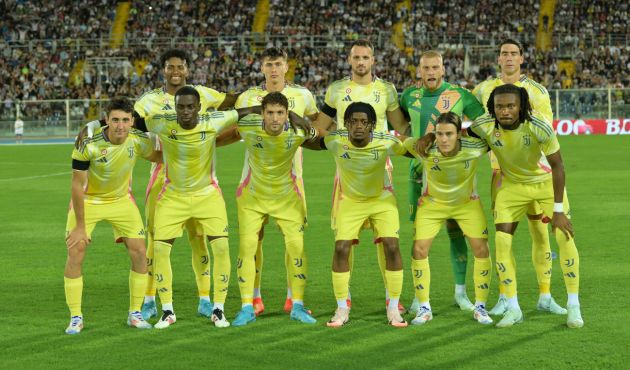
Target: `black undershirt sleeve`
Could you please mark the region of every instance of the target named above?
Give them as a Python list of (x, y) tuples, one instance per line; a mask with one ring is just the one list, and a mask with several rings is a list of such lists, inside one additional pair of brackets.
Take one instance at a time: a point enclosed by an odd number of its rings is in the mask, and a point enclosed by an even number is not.
[(148, 132), (148, 129), (145, 122), (145, 119), (138, 114), (138, 113), (134, 111), (134, 127), (138, 130), (144, 132)]
[(335, 108), (331, 107), (327, 104), (324, 104), (321, 109), (321, 111), (330, 117), (334, 119), (336, 115), (337, 111)]

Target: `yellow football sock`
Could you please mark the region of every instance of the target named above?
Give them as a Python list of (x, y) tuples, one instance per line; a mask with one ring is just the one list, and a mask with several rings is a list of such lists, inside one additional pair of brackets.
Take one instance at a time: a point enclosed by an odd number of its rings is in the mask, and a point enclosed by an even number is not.
[(428, 302), (430, 298), (430, 288), (431, 278), (430, 267), (428, 258), (419, 260), (412, 258), (412, 274), (414, 285), (415, 296), (419, 302)]
[(404, 274), (402, 268), (401, 270), (395, 271), (386, 270), (385, 272), (387, 287), (389, 294), (389, 299), (399, 299), (402, 291), (403, 279)]
[(579, 254), (573, 238), (571, 236), (568, 240), (564, 234), (560, 229), (556, 229), (555, 234), (556, 240), (559, 247), (562, 271), (563, 271), (563, 276), (566, 288), (568, 294), (579, 294)]
[(154, 276), (156, 281), (158, 293), (162, 304), (171, 304), (173, 300), (172, 283), (172, 271), (170, 259), (170, 255), (172, 246), (170, 244), (160, 241), (154, 241)]
[[(285, 249), (285, 266), (287, 281), (287, 285), (288, 291), (292, 291), (292, 272), (291, 274), (292, 265), (294, 262), (292, 259), (291, 255), (289, 253), (288, 249)], [(302, 258), (300, 257), (295, 257), (298, 258)]]
[(252, 304), (253, 300), (254, 283), (256, 274), (256, 266), (255, 257), (257, 252), (256, 250), (257, 242), (256, 238), (251, 238), (241, 235), (240, 239), (239, 254), (237, 264), (237, 271), (238, 281), (241, 298), (243, 304)]
[(550, 294), (550, 288), (552, 265), (551, 250), (549, 240), (549, 235), (547, 227), (541, 220), (528, 220), (529, 230), (532, 240), (532, 261), (535, 269), (539, 287), (539, 294)]
[(263, 252), (262, 248), (263, 244), (263, 240), (257, 240), (257, 248), (255, 256), (255, 276), (253, 288), (260, 290), (261, 286), (261, 282), (263, 265)]
[(191, 235), (189, 230), (189, 240), (192, 250), (192, 264), (195, 275), (196, 282), (198, 290), (198, 295), (201, 297), (208, 297), (210, 294), (210, 273), (209, 262), (210, 258), (204, 236), (197, 236)]
[(64, 285), (66, 301), (68, 307), (69, 307), (71, 316), (82, 316), (81, 306), (82, 302), (83, 279), (82, 276), (77, 278), (70, 278), (64, 277)]
[(229, 281), (231, 268), (231, 264), (229, 254), (229, 245), (227, 237), (220, 237), (211, 241), (210, 244), (214, 260), (213, 265), (214, 298), (214, 303), (224, 304), (225, 302), (228, 290)]
[(155, 296), (157, 288), (157, 283), (154, 276), (154, 242), (152, 233), (147, 233), (147, 247), (146, 251), (147, 263), (147, 283), (145, 295), (148, 296)]
[(289, 256), (289, 266), (288, 264), (290, 286), (293, 300), (299, 300), (303, 301), (304, 297), (304, 293), (307, 277), (307, 260), (304, 251), (304, 245), (302, 237), (297, 239), (285, 240), (286, 246), (286, 251)]
[(496, 264), (499, 275), (500, 284), (504, 286), (504, 293), (507, 299), (516, 297), (517, 291), (516, 274), (513, 261), (513, 257), (511, 253), (513, 236), (507, 233), (497, 231), (495, 235), (496, 260)]
[(332, 280), (334, 293), (336, 300), (343, 300), (347, 299), (349, 291), (350, 272), (336, 272), (332, 271)]
[(148, 273), (138, 273), (130, 269), (129, 278), (130, 304), (129, 308), (129, 312), (140, 311), (144, 298), (144, 292), (146, 291), (146, 287), (148, 283)]
[(475, 298), (476, 302), (486, 302), (489, 294), (489, 287), (491, 280), (491, 257), (484, 258), (480, 258), (474, 257), (474, 275), (473, 279), (475, 286)]

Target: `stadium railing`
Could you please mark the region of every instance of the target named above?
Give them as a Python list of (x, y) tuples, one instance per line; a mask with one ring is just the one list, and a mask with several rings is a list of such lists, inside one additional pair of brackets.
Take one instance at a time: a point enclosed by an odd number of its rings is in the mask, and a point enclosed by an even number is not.
[[(271, 43), (275, 45), (281, 45), (286, 48), (292, 48), (297, 44), (317, 49), (322, 48), (341, 48), (352, 42), (355, 37), (364, 37), (368, 38), (380, 49), (390, 44), (391, 32), (387, 31), (380, 31), (371, 35), (359, 35), (353, 37), (332, 35), (310, 35), (306, 34), (290, 35), (280, 35), (252, 33), (237, 35), (202, 37), (189, 36), (185, 37), (154, 37), (150, 38), (136, 37), (125, 37), (120, 49), (146, 49), (191, 46), (202, 46), (219, 47), (227, 45), (238, 46), (242, 49), (249, 49), (254, 47)], [(439, 45), (457, 45), (463, 47), (486, 46), (497, 46), (503, 40), (505, 35), (499, 35), (492, 33), (478, 33), (474, 32), (449, 34), (445, 32), (430, 32), (420, 33), (406, 32), (405, 37), (407, 47), (419, 47), (423, 45), (431, 45), (439, 48)], [(4, 47), (34, 50), (39, 46), (52, 50), (62, 49), (80, 52), (90, 49), (109, 50), (109, 37), (90, 39), (40, 39), (24, 41), (1, 41), (0, 46)], [(630, 34), (605, 34), (601, 35), (587, 34), (574, 34), (554, 33), (554, 39), (558, 40), (561, 49), (573, 50), (582, 46), (588, 48), (598, 46), (630, 45)], [(511, 36), (520, 39), (526, 38), (533, 42), (535, 35), (516, 34)]]
[[(63, 100), (34, 100), (10, 102), (4, 102), (0, 104), (0, 138), (12, 138), (14, 134), (14, 125), (18, 112), (20, 117), (24, 122), (24, 137), (60, 137), (73, 138), (84, 123), (104, 116), (104, 111), (107, 105), (108, 99), (65, 99)], [(578, 89), (550, 90), (551, 102), (555, 120), (595, 119), (630, 119), (630, 89), (604, 88), (606, 89)], [(323, 103), (323, 96), (316, 96), (319, 106)]]

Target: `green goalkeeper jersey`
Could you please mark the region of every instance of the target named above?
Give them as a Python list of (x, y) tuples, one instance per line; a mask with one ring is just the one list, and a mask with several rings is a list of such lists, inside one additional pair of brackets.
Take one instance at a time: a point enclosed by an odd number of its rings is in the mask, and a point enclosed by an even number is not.
[[(444, 81), (438, 89), (431, 91), (424, 87), (420, 88), (411, 86), (404, 90), (400, 98), (400, 105), (402, 110), (409, 117), (413, 137), (419, 137), (423, 136), (430, 125), (434, 126), (436, 121), (440, 114), (447, 112), (453, 112), (461, 117), (466, 116), (471, 121), (485, 113), (484, 108), (470, 91), (457, 85), (453, 85)], [(416, 178), (421, 175), (421, 169), (420, 162), (414, 159), (411, 162), (410, 174), (412, 178)]]

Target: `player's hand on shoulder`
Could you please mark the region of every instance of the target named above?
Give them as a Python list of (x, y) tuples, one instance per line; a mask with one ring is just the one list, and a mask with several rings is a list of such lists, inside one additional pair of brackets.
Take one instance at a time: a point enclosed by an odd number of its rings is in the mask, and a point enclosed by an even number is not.
[(427, 157), (429, 148), (431, 147), (435, 140), (435, 134), (431, 133), (429, 133), (420, 138), (416, 143), (415, 148), (418, 154), (422, 157)]
[(289, 111), (289, 122), (291, 125), (294, 131), (297, 132), (297, 129), (301, 129), (305, 131), (307, 133), (311, 132), (311, 125), (309, 120), (300, 116), (294, 112), (293, 111)]
[(556, 228), (559, 228), (564, 234), (568, 241), (569, 237), (574, 237), (574, 232), (573, 227), (569, 219), (564, 213), (560, 212), (554, 212), (551, 222), (552, 226), (552, 230), (554, 233)]

